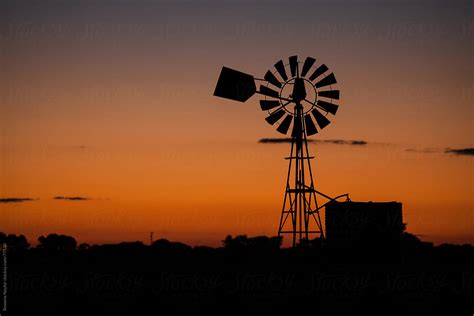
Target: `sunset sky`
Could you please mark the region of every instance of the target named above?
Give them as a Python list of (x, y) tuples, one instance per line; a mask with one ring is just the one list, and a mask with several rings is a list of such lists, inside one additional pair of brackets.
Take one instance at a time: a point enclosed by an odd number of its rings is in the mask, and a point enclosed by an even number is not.
[[(474, 10), (472, 1), (219, 1), (2, 1), (0, 5), (0, 194), (0, 231), (25, 235), (33, 245), (38, 236), (54, 232), (75, 236), (78, 242), (99, 243), (141, 240), (148, 243), (150, 231), (158, 238), (215, 246), (228, 234), (273, 235), (277, 233), (287, 169), (288, 144), (260, 144), (259, 139), (283, 136), (265, 122), (266, 112), (261, 112), (256, 95), (244, 104), (212, 96), (222, 65), (261, 77), (279, 60), (293, 55), (314, 57), (335, 72), (341, 92), (340, 108), (331, 125), (312, 138), (322, 140), (364, 140), (368, 145), (312, 143), (314, 179), (319, 190), (333, 196), (348, 192), (354, 201), (402, 201), (406, 230), (432, 242), (474, 243), (474, 179), (473, 156), (445, 152), (449, 149), (474, 148), (473, 130)], [(81, 200), (53, 199), (58, 196), (86, 198)], [(9, 198), (33, 199), (6, 203)]]

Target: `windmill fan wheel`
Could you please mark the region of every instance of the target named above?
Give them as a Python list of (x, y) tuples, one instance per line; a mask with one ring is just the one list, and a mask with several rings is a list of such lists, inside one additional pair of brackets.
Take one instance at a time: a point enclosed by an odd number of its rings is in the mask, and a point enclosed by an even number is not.
[[(270, 124), (274, 125), (278, 123), (277, 131), (283, 134), (287, 134), (292, 124), (292, 136), (303, 130), (307, 136), (318, 133), (318, 128), (323, 130), (330, 122), (328, 115), (335, 115), (338, 109), (339, 105), (335, 104), (333, 100), (339, 100), (340, 96), (340, 91), (332, 88), (337, 82), (335, 76), (328, 68), (325, 64), (318, 65), (315, 58), (307, 57), (304, 62), (298, 61), (298, 56), (290, 56), (287, 64), (280, 60), (274, 65), (274, 70), (268, 70), (264, 77), (265, 83), (260, 85), (260, 94), (264, 95), (264, 99), (260, 100), (261, 109), (269, 113), (265, 120)], [(295, 110), (296, 106), (300, 108), (300, 113)]]

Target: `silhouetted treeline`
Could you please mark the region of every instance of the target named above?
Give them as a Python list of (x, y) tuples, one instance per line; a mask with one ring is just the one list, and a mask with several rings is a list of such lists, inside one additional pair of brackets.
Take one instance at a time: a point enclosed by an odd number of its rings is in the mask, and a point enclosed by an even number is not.
[(440, 313), (451, 314), (455, 311), (472, 312), (474, 305), (474, 248), (470, 245), (434, 245), (420, 240), (414, 235), (405, 232), (398, 236), (364, 236), (346, 248), (317, 239), (306, 241), (294, 248), (282, 248), (282, 239), (278, 237), (227, 236), (222, 242), (222, 247), (190, 246), (160, 238), (148, 246), (139, 241), (98, 245), (78, 244), (74, 237), (55, 234), (40, 236), (36, 247), (31, 247), (25, 237), (0, 233), (0, 242), (6, 243), (8, 248), (8, 307), (12, 314), (86, 314), (93, 310), (103, 314), (147, 314), (151, 310), (157, 314), (178, 312), (193, 313), (217, 309), (242, 313), (276, 311), (291, 314), (306, 312), (306, 306), (311, 306), (311, 311), (318, 314), (373, 312), (403, 314), (408, 309), (414, 313)]
[(431, 262), (459, 262), (474, 263), (474, 247), (468, 244), (462, 245), (444, 244), (434, 247), (432, 243), (422, 241), (413, 234), (405, 232), (398, 238), (386, 238), (382, 235), (365, 236), (347, 248), (343, 248), (339, 245), (333, 245), (328, 241), (322, 241), (318, 239), (304, 241), (295, 248), (281, 248), (282, 242), (282, 237), (269, 237), (265, 236), (249, 237), (245, 235), (227, 236), (222, 242), (222, 247), (216, 248), (201, 246), (192, 247), (179, 242), (174, 242), (164, 239), (158, 239), (150, 245), (146, 245), (139, 241), (131, 242), (123, 242), (116, 244), (91, 245), (84, 243), (78, 244), (74, 237), (65, 235), (53, 234), (39, 237), (37, 246), (32, 248), (24, 235), (6, 234), (0, 232), (0, 243), (6, 243), (13, 256), (19, 253), (25, 255), (28, 250), (32, 253), (40, 254), (44, 251), (58, 253), (75, 251), (79, 255), (93, 254), (138, 255), (154, 254), (165, 258), (174, 256), (195, 255), (199, 257), (207, 256), (221, 256), (225, 258), (241, 259), (246, 258), (251, 260), (271, 256), (291, 255), (295, 258), (301, 256), (316, 259), (322, 259), (345, 260), (345, 262), (364, 262), (368, 260), (372, 262), (400, 263), (406, 261), (419, 261), (427, 260)]

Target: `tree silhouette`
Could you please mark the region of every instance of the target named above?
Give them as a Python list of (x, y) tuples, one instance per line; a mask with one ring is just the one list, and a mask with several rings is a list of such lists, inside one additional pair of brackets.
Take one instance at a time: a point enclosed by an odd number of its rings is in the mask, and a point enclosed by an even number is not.
[(72, 236), (53, 234), (49, 234), (47, 237), (41, 236), (38, 239), (39, 245), (38, 243), (38, 248), (61, 251), (66, 250), (74, 250), (77, 246), (77, 242)]
[(9, 234), (8, 236), (2, 232), (0, 232), (0, 243), (6, 243), (9, 250), (16, 251), (20, 251), (28, 249), (30, 245), (24, 235), (20, 235), (18, 236), (14, 234)]

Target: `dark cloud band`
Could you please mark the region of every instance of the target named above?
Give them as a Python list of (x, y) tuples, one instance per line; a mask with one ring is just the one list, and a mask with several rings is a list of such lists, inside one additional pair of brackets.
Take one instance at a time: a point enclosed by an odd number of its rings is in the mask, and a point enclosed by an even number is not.
[(61, 200), (78, 201), (85, 201), (90, 200), (90, 198), (77, 196), (72, 197), (62, 196), (56, 196), (55, 195), (54, 200)]
[(19, 203), (23, 202), (34, 201), (34, 199), (30, 198), (0, 198), (0, 203)]
[[(348, 145), (365, 145), (369, 144), (365, 141), (361, 140), (319, 140), (309, 139), (306, 141), (313, 143), (327, 143), (331, 144)], [(263, 138), (258, 141), (258, 143), (269, 144), (290, 143), (291, 143), (292, 139), (290, 138)]]
[(474, 155), (474, 148), (463, 148), (461, 149), (448, 149), (444, 152), (451, 154), (460, 155)]

